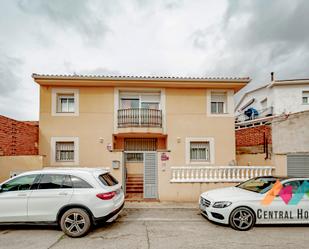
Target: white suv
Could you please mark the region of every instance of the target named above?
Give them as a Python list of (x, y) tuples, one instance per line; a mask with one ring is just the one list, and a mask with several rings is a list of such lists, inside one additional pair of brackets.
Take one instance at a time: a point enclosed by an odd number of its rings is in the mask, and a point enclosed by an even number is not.
[(116, 179), (105, 170), (101, 169), (87, 168), (68, 168), (66, 169), (45, 169), (37, 171), (31, 171), (19, 175), (2, 183), (0, 187), (0, 223), (58, 223), (66, 234), (71, 237), (80, 237), (86, 235), (92, 226), (102, 222), (115, 219), (124, 205), (124, 194), (121, 186)]

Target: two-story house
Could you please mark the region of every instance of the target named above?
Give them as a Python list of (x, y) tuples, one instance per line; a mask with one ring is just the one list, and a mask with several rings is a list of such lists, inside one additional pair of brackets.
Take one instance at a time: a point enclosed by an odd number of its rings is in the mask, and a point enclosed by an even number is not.
[(128, 196), (164, 200), (196, 200), (201, 190), (200, 184), (178, 184), (176, 178), (184, 177), (191, 178), (185, 171), (179, 172), (176, 167), (185, 168), (194, 167), (201, 172), (201, 167), (209, 167), (233, 165), (235, 161), (234, 106), (233, 95), (249, 82), (250, 78), (195, 78), (161, 77), (91, 76), (69, 75), (45, 75), (33, 74), (34, 81), (40, 85), (40, 111), (39, 154), (44, 156), (44, 167), (72, 166), (89, 167), (107, 167), (122, 183)]

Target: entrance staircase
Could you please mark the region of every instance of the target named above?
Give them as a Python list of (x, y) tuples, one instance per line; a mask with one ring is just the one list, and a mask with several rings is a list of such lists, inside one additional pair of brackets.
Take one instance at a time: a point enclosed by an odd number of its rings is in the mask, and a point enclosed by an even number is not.
[(134, 201), (141, 200), (143, 199), (143, 175), (141, 174), (128, 174), (126, 184), (126, 199)]

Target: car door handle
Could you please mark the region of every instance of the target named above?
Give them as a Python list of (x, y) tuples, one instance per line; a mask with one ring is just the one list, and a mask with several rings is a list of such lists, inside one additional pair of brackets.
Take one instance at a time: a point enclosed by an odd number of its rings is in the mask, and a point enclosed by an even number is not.
[(59, 194), (59, 195), (64, 196), (68, 195), (68, 193), (66, 192), (62, 192), (60, 193)]
[(18, 194), (17, 195), (17, 196), (22, 197), (24, 197), (28, 195), (25, 193), (20, 193)]

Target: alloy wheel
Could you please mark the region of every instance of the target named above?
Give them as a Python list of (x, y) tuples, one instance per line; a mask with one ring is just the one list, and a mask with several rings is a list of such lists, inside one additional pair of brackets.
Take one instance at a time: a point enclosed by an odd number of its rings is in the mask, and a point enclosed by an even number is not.
[(64, 233), (71, 237), (81, 237), (87, 234), (91, 226), (91, 223), (90, 218), (88, 214), (85, 210), (77, 208), (73, 208), (65, 212), (62, 216), (60, 223), (62, 229)]
[(233, 228), (239, 230), (244, 230), (242, 231), (248, 230), (254, 225), (255, 221), (255, 217), (252, 211), (249, 209), (245, 207), (242, 207), (235, 209), (232, 213), (230, 217), (230, 223)]

